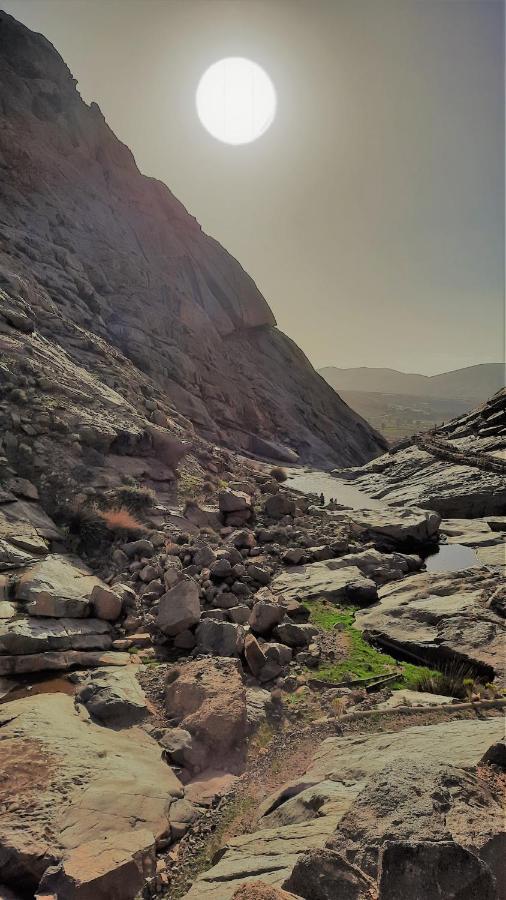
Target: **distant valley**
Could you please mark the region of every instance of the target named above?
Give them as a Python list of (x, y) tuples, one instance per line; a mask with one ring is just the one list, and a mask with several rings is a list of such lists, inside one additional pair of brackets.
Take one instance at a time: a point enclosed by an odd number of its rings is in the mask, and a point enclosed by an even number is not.
[(366, 419), (391, 442), (447, 421), (471, 409), (501, 389), (505, 383), (505, 366), (501, 363), (486, 363), (432, 376), (401, 372), (391, 369), (361, 367), (344, 369), (329, 366), (319, 370), (319, 374), (335, 389), (350, 407)]

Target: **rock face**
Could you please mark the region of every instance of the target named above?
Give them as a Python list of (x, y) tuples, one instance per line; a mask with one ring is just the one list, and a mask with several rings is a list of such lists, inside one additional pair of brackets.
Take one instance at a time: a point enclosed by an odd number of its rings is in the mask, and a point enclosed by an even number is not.
[(504, 453), (506, 448), (506, 389), (502, 389), (479, 408), (456, 419), (434, 432), (401, 442), (394, 450), (362, 468), (351, 469), (343, 473), (347, 479), (355, 479), (358, 487), (375, 498), (396, 506), (410, 505), (438, 511), (442, 516), (471, 518), (496, 514), (503, 515), (506, 511), (506, 490)]
[[(4, 13), (0, 16), (0, 92), (3, 100), (0, 145), (0, 244), (2, 361), (7, 368), (27, 347), (36, 368), (57, 344), (70, 354), (67, 361), (58, 350), (42, 375), (58, 393), (58, 370), (75, 364), (75, 385), (103, 400), (101, 417), (84, 418), (83, 440), (102, 451), (117, 438), (121, 419), (131, 430), (144, 403), (140, 388), (149, 386), (169, 404), (154, 413), (151, 438), (167, 446), (167, 465), (174, 463), (173, 449), (167, 442), (166, 421), (183, 416), (211, 440), (293, 461), (295, 449), (303, 459), (351, 465), (368, 460), (385, 448), (384, 440), (336, 395), (314, 370), (293, 342), (276, 329), (273, 314), (251, 278), (217, 242), (209, 238), (164, 185), (141, 175), (129, 150), (111, 133), (96, 102), (88, 106), (80, 98), (70, 72), (51, 44)], [(25, 398), (31, 404), (38, 398), (41, 388)]]
[(408, 896), (428, 900), (451, 900), (455, 898), (462, 900), (473, 900), (478, 897), (482, 900), (497, 900), (496, 882), (487, 866), (473, 854), (453, 841), (415, 841), (413, 842), (387, 842), (382, 857), (382, 865), (379, 900), (403, 900)]
[[(422, 727), (411, 727), (395, 733), (363, 734), (325, 739), (304, 776), (269, 797), (263, 805), (264, 814), (255, 832), (230, 840), (216, 865), (199, 877), (187, 895), (189, 900), (230, 900), (239, 887), (254, 878), (311, 900), (342, 897), (363, 900), (379, 875), (380, 852), (387, 841), (431, 841), (438, 827), (441, 835), (463, 848), (462, 853), (479, 857), (473, 871), (485, 872), (484, 884), (500, 883), (504, 852), (500, 835), (503, 830), (501, 794), (474, 770), (490, 747), (502, 736), (504, 722), (499, 718), (486, 721), (457, 721)], [(408, 891), (403, 895), (440, 900), (439, 896)], [(341, 890), (332, 894), (332, 874)], [(390, 900), (390, 895), (383, 893), (382, 900)], [(461, 894), (470, 900), (473, 894)]]
[(379, 592), (379, 603), (369, 610), (359, 611), (355, 621), (356, 626), (385, 647), (397, 648), (419, 660), (429, 662), (435, 659), (441, 662), (452, 659), (472, 665), (485, 674), (496, 675), (500, 683), (506, 676), (504, 652), (505, 636), (504, 620), (489, 604), (501, 584), (501, 579), (487, 568), (474, 568), (459, 572), (435, 574), (421, 573), (381, 588)]
[[(98, 844), (113, 855), (124, 853), (136, 843), (135, 851), (153, 852), (155, 839), (170, 831), (170, 802), (183, 795), (182, 786), (169, 767), (161, 761), (159, 746), (136, 726), (123, 732), (101, 727), (76, 711), (71, 697), (61, 694), (41, 694), (34, 697), (13, 701), (3, 708), (0, 748), (1, 769), (3, 774), (1, 803), (3, 812), (0, 828), (0, 870), (6, 884), (34, 891), (46, 869), (70, 853), (68, 879), (73, 878), (76, 870), (75, 850), (100, 867), (100, 853), (92, 847)], [(61, 897), (76, 895), (62, 891)], [(151, 836), (151, 843), (147, 842), (146, 830)], [(124, 897), (133, 897), (135, 893), (125, 893)]]

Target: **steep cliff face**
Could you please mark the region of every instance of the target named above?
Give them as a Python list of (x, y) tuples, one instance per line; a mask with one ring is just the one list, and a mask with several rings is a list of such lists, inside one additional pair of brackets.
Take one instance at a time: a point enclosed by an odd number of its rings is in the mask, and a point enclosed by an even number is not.
[[(96, 374), (125, 397), (130, 387), (121, 380), (133, 367), (145, 377), (166, 400), (168, 410), (187, 418), (204, 437), (237, 449), (256, 450), (259, 438), (274, 440), (296, 450), (303, 460), (357, 466), (384, 450), (384, 440), (333, 392), (294, 344), (277, 329), (269, 306), (241, 265), (204, 232), (164, 184), (140, 174), (130, 150), (113, 135), (96, 104), (85, 105), (76, 89), (76, 82), (58, 53), (44, 37), (33, 33), (4, 13), (0, 13), (0, 289), (33, 320), (38, 334), (63, 348), (74, 363)], [(103, 342), (115, 360), (109, 371)]]

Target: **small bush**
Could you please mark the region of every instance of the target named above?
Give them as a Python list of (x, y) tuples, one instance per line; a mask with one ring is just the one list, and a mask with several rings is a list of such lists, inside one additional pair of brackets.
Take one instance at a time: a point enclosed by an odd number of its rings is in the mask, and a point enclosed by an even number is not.
[(142, 511), (152, 508), (156, 502), (156, 495), (153, 490), (147, 487), (138, 485), (123, 485), (114, 490), (114, 498), (120, 508), (124, 508), (134, 511)]
[(103, 521), (108, 530), (118, 536), (134, 537), (146, 531), (145, 527), (133, 514), (130, 510), (125, 507), (119, 507), (115, 508), (98, 510), (98, 515)]
[(476, 674), (470, 667), (464, 664), (455, 662), (449, 664), (445, 669), (440, 672), (434, 672), (430, 674), (423, 674), (416, 683), (416, 690), (424, 692), (437, 694), (454, 697), (460, 699), (465, 699), (470, 697), (474, 693), (476, 685)]
[(92, 553), (110, 540), (110, 535), (103, 520), (94, 505), (87, 503), (75, 503), (65, 507), (61, 507), (58, 511), (58, 518), (66, 525), (69, 535), (76, 538), (78, 549), (87, 553)]
[(277, 466), (270, 469), (270, 476), (280, 483), (286, 481), (288, 477), (286, 471), (281, 467)]

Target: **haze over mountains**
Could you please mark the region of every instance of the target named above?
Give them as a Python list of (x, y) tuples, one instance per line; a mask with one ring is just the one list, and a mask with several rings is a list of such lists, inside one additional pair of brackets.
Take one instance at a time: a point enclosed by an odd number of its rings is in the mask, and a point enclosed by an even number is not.
[(360, 367), (342, 369), (330, 366), (322, 368), (319, 372), (347, 403), (390, 440), (395, 440), (452, 419), (486, 400), (505, 385), (505, 367), (503, 363), (485, 363), (431, 376), (401, 372), (393, 369)]

